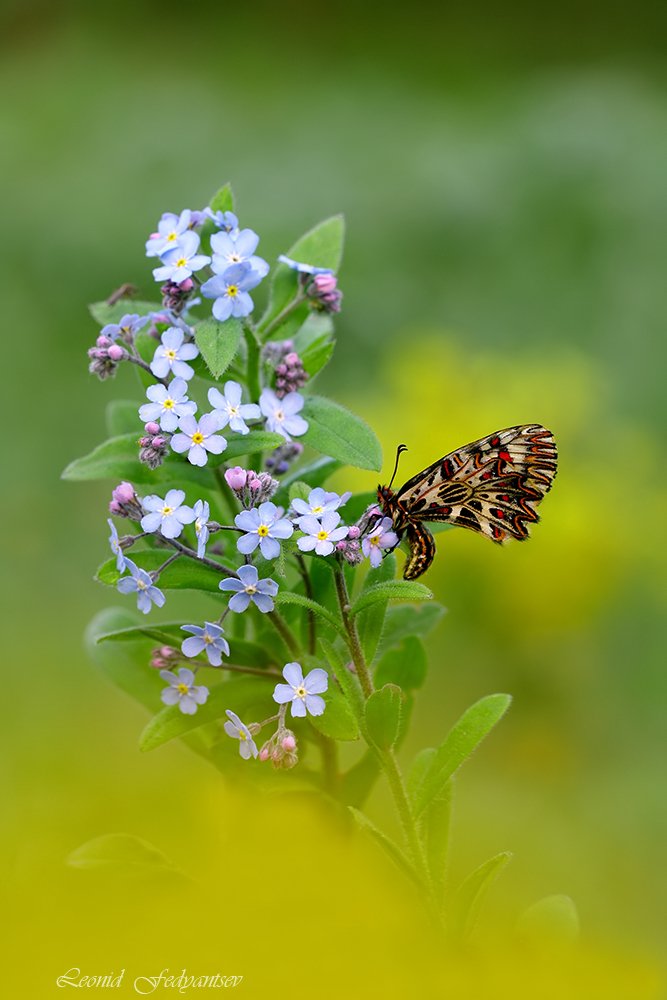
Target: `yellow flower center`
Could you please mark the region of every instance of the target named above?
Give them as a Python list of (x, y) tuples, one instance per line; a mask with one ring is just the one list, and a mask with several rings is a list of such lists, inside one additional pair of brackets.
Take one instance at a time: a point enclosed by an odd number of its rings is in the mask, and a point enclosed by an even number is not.
[(171, 349), (167, 349), (165, 353), (166, 353), (166, 357), (170, 360), (175, 360), (177, 356), (175, 350)]
[(193, 434), (191, 439), (193, 444), (198, 445), (202, 444), (205, 441), (204, 436), (199, 430)]
[(327, 540), (328, 536), (328, 532), (327, 532), (323, 529), (318, 532), (317, 536), (317, 540), (322, 541)]
[(196, 534), (200, 534), (202, 531), (204, 527), (205, 523), (202, 519), (197, 519), (195, 522), (195, 528)]
[(168, 506), (164, 506), (161, 511), (162, 515), (166, 517), (167, 516), (171, 515), (173, 512), (174, 508)]
[(257, 530), (259, 537), (265, 537), (269, 535), (269, 530), (267, 526), (261, 523)]
[(206, 632), (202, 638), (206, 645), (210, 644), (214, 641), (212, 636), (211, 636), (207, 633)]
[(168, 397), (163, 402), (163, 408), (168, 409), (172, 409), (175, 405), (175, 400), (172, 399)]
[(166, 240), (169, 242), (173, 242), (177, 241), (178, 237), (178, 235), (174, 230), (167, 235)]
[(238, 287), (235, 285), (230, 285), (229, 287), (228, 285), (227, 293), (229, 297), (236, 297), (238, 294)]
[(241, 730), (239, 730), (239, 740), (246, 741), (247, 737), (245, 733)]
[(319, 506), (312, 508), (312, 514), (317, 515), (323, 512), (323, 507)]
[(177, 687), (178, 692), (183, 695), (187, 694), (189, 690), (188, 686), (187, 685), (183, 683), (179, 683)]
[(176, 262), (176, 266), (179, 267), (185, 267), (187, 264), (187, 259), (185, 258), (179, 258)]
[(378, 546), (380, 545), (380, 536), (378, 535), (372, 535), (369, 539), (371, 545)]
[(305, 699), (307, 692), (304, 686), (302, 685), (296, 689), (296, 696), (302, 699)]
[(147, 584), (142, 580), (141, 579), (137, 580), (137, 588), (140, 590), (144, 590), (147, 588)]

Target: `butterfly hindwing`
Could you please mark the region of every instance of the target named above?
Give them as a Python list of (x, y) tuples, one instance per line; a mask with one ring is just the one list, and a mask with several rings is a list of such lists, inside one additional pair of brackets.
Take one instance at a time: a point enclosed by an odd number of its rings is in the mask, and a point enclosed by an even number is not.
[(410, 554), (405, 566), (403, 575), (406, 580), (415, 579), (421, 575), (430, 567), (435, 555), (435, 541), (430, 531), (423, 524), (409, 524), (405, 531), (410, 549)]

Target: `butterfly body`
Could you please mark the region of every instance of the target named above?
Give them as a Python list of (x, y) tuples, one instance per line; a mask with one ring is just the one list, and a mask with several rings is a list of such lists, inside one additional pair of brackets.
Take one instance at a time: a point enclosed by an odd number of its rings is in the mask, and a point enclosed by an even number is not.
[(553, 434), (538, 423), (507, 428), (451, 452), (409, 480), (396, 492), (385, 486), (378, 486), (378, 502), (384, 514), (392, 519), (393, 528), (400, 540), (405, 533), (411, 553), (404, 571), (405, 579), (414, 579), (430, 568), (435, 552), (435, 541), (423, 522), (445, 522), (472, 529), (500, 543), (512, 538), (524, 541), (528, 536), (528, 525), (539, 520), (534, 507), (549, 490), (556, 474), (557, 452)]

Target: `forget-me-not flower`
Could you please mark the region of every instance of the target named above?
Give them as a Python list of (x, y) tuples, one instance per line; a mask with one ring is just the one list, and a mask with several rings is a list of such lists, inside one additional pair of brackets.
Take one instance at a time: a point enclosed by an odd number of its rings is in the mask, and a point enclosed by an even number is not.
[(250, 229), (244, 229), (236, 233), (231, 232), (218, 232), (211, 237), (212, 263), (212, 270), (218, 274), (223, 274), (232, 265), (247, 263), (256, 274), (262, 279), (269, 272), (269, 264), (255, 253), (260, 237)]
[(177, 704), (182, 713), (191, 715), (196, 713), (198, 706), (205, 703), (209, 695), (208, 687), (193, 684), (195, 677), (193, 670), (181, 666), (176, 673), (166, 670), (160, 670), (160, 676), (170, 685), (161, 693), (161, 699), (163, 703), (170, 706)]
[(258, 404), (242, 404), (242, 390), (240, 384), (234, 381), (227, 381), (224, 386), (224, 393), (214, 386), (208, 390), (208, 399), (215, 412), (221, 414), (225, 421), (221, 425), (222, 429), (229, 424), (231, 431), (246, 435), (250, 430), (244, 421), (261, 419), (261, 412)]
[(155, 281), (169, 281), (178, 284), (191, 277), (193, 273), (203, 268), (211, 262), (210, 256), (198, 253), (200, 241), (199, 235), (189, 230), (181, 235), (176, 246), (161, 253), (162, 265), (152, 270)]
[(188, 231), (192, 221), (192, 213), (187, 208), (177, 215), (173, 213), (163, 213), (158, 225), (157, 231), (151, 235), (145, 245), (146, 251), (146, 256), (152, 257), (159, 256), (164, 252), (177, 246), (182, 235)]
[(220, 590), (236, 592), (229, 602), (229, 610), (240, 613), (246, 610), (252, 601), (262, 613), (268, 613), (274, 609), (274, 603), (272, 599), (278, 592), (278, 584), (271, 579), (265, 579), (259, 580), (257, 567), (251, 565), (245, 565), (238, 568), (238, 578), (230, 577), (223, 580), (219, 583)]
[(199, 559), (204, 558), (206, 546), (210, 534), (208, 524), (210, 513), (209, 502), (199, 499), (195, 504), (193, 509), (195, 516), (194, 525), (197, 541), (197, 555)]
[(373, 568), (377, 568), (380, 564), (382, 560), (382, 551), (386, 549), (392, 549), (397, 546), (399, 540), (397, 535), (392, 529), (392, 520), (388, 517), (384, 517), (362, 540), (362, 551), (364, 556), (368, 557)]
[(176, 538), (181, 534), (184, 525), (192, 523), (195, 518), (194, 510), (190, 507), (183, 504), (185, 494), (184, 490), (173, 489), (168, 491), (164, 499), (154, 494), (143, 498), (142, 505), (147, 514), (141, 519), (141, 528), (147, 532), (160, 532), (164, 537), (172, 539)]
[(333, 510), (322, 515), (321, 520), (311, 515), (305, 515), (299, 519), (299, 528), (305, 534), (297, 541), (298, 548), (302, 551), (314, 551), (319, 555), (326, 556), (333, 552), (335, 543), (346, 537), (349, 530), (347, 526), (338, 526), (341, 519), (339, 514)]
[(126, 557), (125, 562), (125, 568), (129, 570), (130, 576), (121, 577), (117, 583), (117, 588), (120, 593), (125, 594), (135, 592), (137, 596), (137, 609), (145, 614), (150, 611), (152, 603), (161, 608), (165, 602), (164, 594), (159, 588), (155, 586), (151, 575), (146, 571), (140, 568), (131, 560)]
[(198, 422), (193, 416), (182, 417), (179, 423), (178, 432), (171, 438), (171, 447), (175, 452), (180, 453), (188, 452), (188, 461), (195, 466), (203, 466), (207, 464), (209, 453), (216, 455), (222, 454), (227, 445), (227, 440), (218, 432), (222, 426), (219, 414), (215, 412), (203, 414)]
[(240, 740), (239, 751), (241, 758), (248, 760), (252, 755), (255, 759), (258, 755), (258, 749), (255, 743), (252, 735), (249, 729), (232, 710), (226, 710), (229, 721), (225, 722), (223, 726), (225, 732), (229, 737)]
[(221, 210), (213, 211), (210, 207), (206, 207), (203, 212), (208, 218), (212, 220), (217, 227), (227, 233), (234, 235), (239, 232), (238, 219), (234, 212)]
[(280, 255), (278, 258), (279, 262), (300, 273), (309, 275), (326, 274), (333, 273), (331, 268), (319, 267), (305, 263), (296, 261), (290, 258), (286, 255)]
[(259, 403), (262, 413), (266, 419), (266, 430), (282, 435), (289, 442), (293, 436), (302, 436), (308, 429), (308, 422), (299, 414), (304, 404), (303, 396), (297, 392), (289, 392), (281, 400), (270, 388), (264, 388), (261, 393)]
[(323, 715), (326, 705), (324, 700), (320, 695), (328, 689), (328, 676), (326, 671), (320, 668), (312, 669), (304, 679), (301, 665), (297, 661), (286, 664), (282, 672), (287, 684), (277, 684), (273, 694), (273, 699), (279, 704), (291, 703), (291, 713), (293, 717), (304, 717), (309, 713), (315, 716)]
[(223, 634), (223, 628), (219, 625), (205, 621), (203, 628), (195, 625), (182, 625), (181, 629), (192, 634), (182, 642), (181, 649), (184, 655), (188, 657), (195, 657), (205, 650), (209, 663), (213, 666), (220, 666), (222, 661), (222, 655), (229, 656), (230, 650), (229, 645)]
[(206, 297), (215, 300), (212, 307), (213, 316), (222, 323), (231, 317), (242, 318), (249, 315), (254, 310), (254, 302), (248, 293), (260, 283), (262, 276), (252, 269), (248, 263), (231, 265), (221, 274), (216, 274), (201, 285), (201, 292)]
[(179, 327), (170, 327), (161, 335), (161, 344), (156, 349), (153, 360), (150, 365), (151, 372), (158, 378), (165, 378), (170, 372), (175, 376), (189, 381), (194, 376), (194, 369), (186, 362), (197, 357), (199, 352), (195, 344), (191, 342), (184, 343), (184, 333)]
[(125, 314), (117, 324), (107, 324), (100, 330), (100, 335), (105, 336), (114, 342), (120, 337), (131, 342), (136, 334), (149, 322), (149, 316), (142, 317), (137, 314)]
[(277, 508), (274, 503), (267, 501), (254, 508), (242, 511), (235, 516), (235, 525), (245, 533), (238, 538), (237, 549), (246, 555), (254, 551), (259, 544), (261, 554), (267, 559), (274, 559), (280, 554), (280, 541), (289, 538), (293, 533), (294, 527), (290, 521), (282, 516), (282, 509)]
[(171, 433), (177, 428), (179, 418), (190, 415), (194, 415), (197, 409), (196, 402), (188, 400), (188, 384), (183, 378), (174, 378), (167, 387), (160, 383), (148, 387), (146, 391), (147, 397), (151, 402), (142, 405), (139, 410), (139, 417), (144, 422), (154, 421), (159, 422), (162, 429)]
[(340, 495), (332, 491), (326, 491), (321, 487), (317, 487), (310, 492), (307, 500), (296, 498), (292, 500), (292, 507), (299, 516), (293, 519), (298, 525), (304, 516), (311, 516), (319, 518), (324, 514), (335, 511), (349, 500), (352, 494), (348, 491)]
[(116, 557), (116, 567), (119, 572), (123, 573), (126, 567), (126, 558), (122, 549), (116, 527), (111, 519), (106, 519), (110, 529), (109, 543), (112, 552)]

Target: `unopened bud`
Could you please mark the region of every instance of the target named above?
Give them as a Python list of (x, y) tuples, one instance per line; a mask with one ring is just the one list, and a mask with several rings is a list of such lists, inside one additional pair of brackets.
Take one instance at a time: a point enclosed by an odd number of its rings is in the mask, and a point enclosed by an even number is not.
[(248, 473), (239, 466), (226, 470), (224, 475), (227, 483), (232, 490), (241, 490), (246, 484)]
[(157, 434), (160, 430), (159, 426), (160, 425), (153, 421), (151, 421), (145, 424), (145, 430), (147, 434), (152, 436)]
[(285, 751), (290, 752), (294, 751), (296, 748), (296, 741), (293, 735), (288, 735), (283, 738), (282, 743), (282, 747)]
[(125, 352), (121, 346), (117, 344), (112, 344), (107, 348), (107, 353), (110, 359), (115, 362), (120, 361), (123, 357)]

